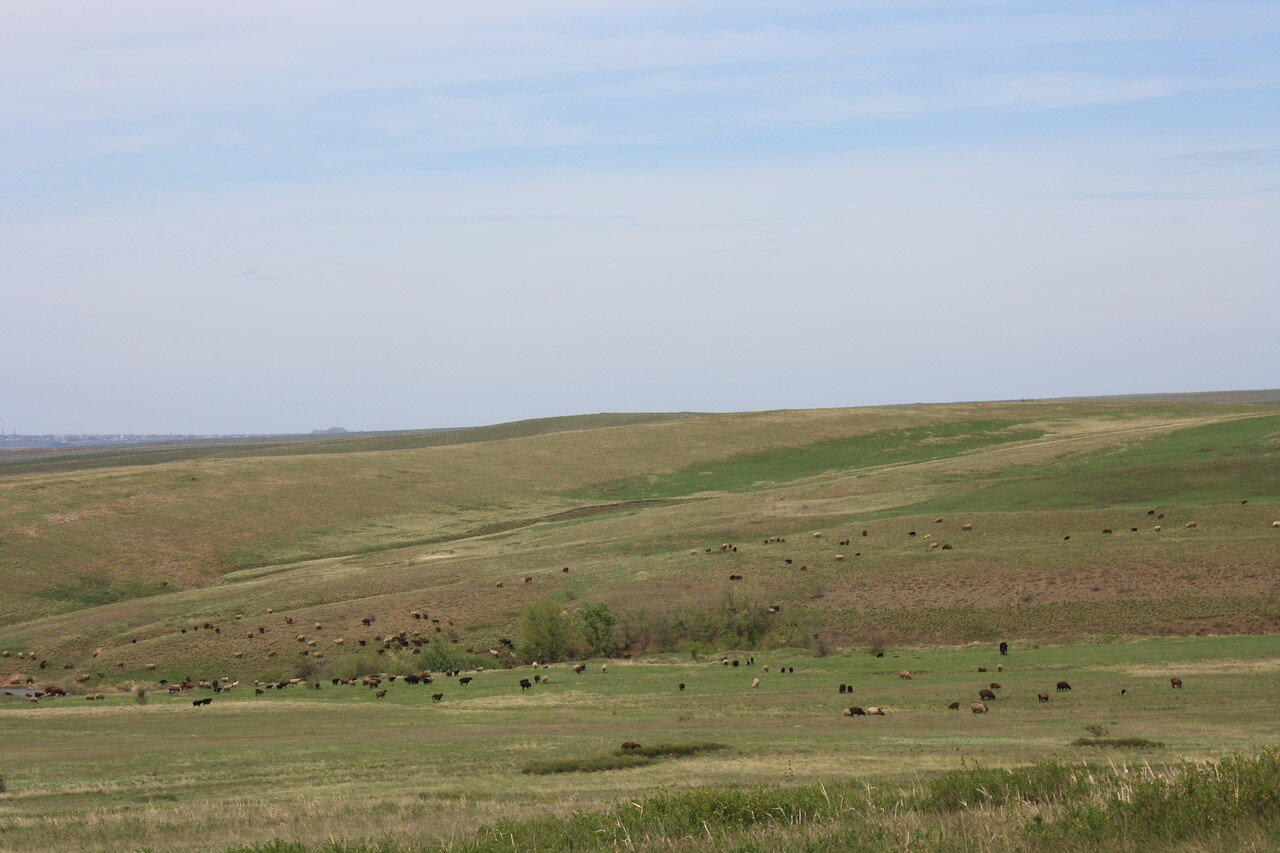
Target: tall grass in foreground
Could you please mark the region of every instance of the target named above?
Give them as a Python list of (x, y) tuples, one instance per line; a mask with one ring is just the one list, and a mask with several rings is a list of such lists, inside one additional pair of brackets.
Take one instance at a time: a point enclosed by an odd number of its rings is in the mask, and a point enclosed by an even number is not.
[(912, 789), (855, 783), (741, 790), (701, 789), (652, 796), (604, 810), (525, 820), (500, 821), (481, 829), (473, 840), (451, 847), (343, 846), (311, 847), (281, 841), (238, 849), (237, 853), (305, 853), (316, 849), (342, 853), (411, 850), (450, 850), (460, 853), (519, 850), (686, 849), (701, 847), (747, 851), (810, 850), (1156, 850), (1175, 844), (1206, 849), (1261, 848), (1280, 841), (1280, 748), (1266, 748), (1258, 757), (1235, 756), (1205, 764), (1095, 766), (1044, 762), (1008, 770), (967, 767), (939, 775)]

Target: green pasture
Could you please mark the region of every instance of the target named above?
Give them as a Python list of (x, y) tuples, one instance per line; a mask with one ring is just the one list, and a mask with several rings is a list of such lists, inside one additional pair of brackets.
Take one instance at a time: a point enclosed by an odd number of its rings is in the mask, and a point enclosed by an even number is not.
[[(992, 647), (890, 649), (882, 659), (859, 650), (818, 659), (799, 652), (732, 652), (739, 666), (672, 656), (631, 661), (590, 662), (582, 675), (561, 664), (535, 671), (551, 680), (523, 692), (517, 682), (536, 673), (528, 668), (473, 673), (469, 687), (443, 676), (430, 686), (383, 682), (388, 695), (379, 700), (369, 688), (323, 684), (319, 691), (293, 687), (256, 696), (248, 684), (216, 696), (209, 707), (192, 707), (189, 692), (173, 698), (152, 689), (144, 707), (131, 695), (113, 695), (101, 704), (74, 697), (39, 702), (0, 699), (0, 728), (7, 793), (0, 797), (0, 849), (215, 849), (279, 837), (311, 843), (331, 841), (461, 842), (486, 822), (602, 808), (627, 798), (703, 786), (731, 789), (863, 780), (909, 785), (965, 762), (1007, 767), (1040, 759), (1113, 760), (1068, 744), (1081, 737), (1137, 737), (1163, 742), (1164, 749), (1144, 752), (1142, 761), (1200, 760), (1280, 742), (1274, 692), (1280, 680), (1280, 639), (1272, 636), (1233, 636), (1014, 647), (1004, 658)], [(520, 772), (531, 763), (551, 759), (587, 759), (613, 751), (625, 740), (647, 743), (715, 742), (727, 748), (630, 769), (534, 776)], [(1001, 684), (986, 716), (968, 712), (979, 688)], [(842, 717), (841, 709), (853, 704), (885, 708), (885, 717)], [(1071, 683), (1071, 692), (1054, 691), (1059, 679)], [(1169, 687), (1173, 675), (1184, 679), (1181, 691)]]

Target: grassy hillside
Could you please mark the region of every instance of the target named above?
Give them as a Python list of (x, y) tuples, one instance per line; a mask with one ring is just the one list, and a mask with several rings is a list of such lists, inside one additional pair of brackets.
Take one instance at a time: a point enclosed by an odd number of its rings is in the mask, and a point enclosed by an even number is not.
[[(282, 452), (274, 447), (243, 455), (0, 477), (0, 568), (8, 594), (0, 599), (0, 650), (37, 650), (54, 665), (78, 668), (116, 666), (117, 675), (200, 658), (248, 675), (295, 653), (291, 633), (275, 630), (257, 637), (181, 633), (180, 627), (273, 610), (340, 626), (347, 639), (368, 634), (358, 619), (377, 614), (386, 630), (407, 628), (413, 607), (446, 614), (459, 647), (489, 648), (527, 601), (553, 595), (571, 606), (602, 599), (624, 614), (632, 651), (661, 648), (732, 595), (746, 606), (782, 605), (769, 630), (776, 641), (820, 634), (824, 643), (862, 643), (874, 635), (901, 641), (958, 642), (990, 638), (1142, 633), (1183, 634), (1278, 631), (1280, 519), (1280, 416), (1274, 407), (1154, 402), (1043, 402), (775, 412), (704, 416), (595, 416), (590, 429), (573, 429), (574, 419), (491, 428), (486, 441), (430, 446), (394, 446), (420, 437), (325, 439), (316, 452)], [(768, 536), (788, 536), (787, 544), (761, 544)], [(735, 542), (737, 551), (703, 550)], [(329, 661), (348, 652), (329, 647)]]

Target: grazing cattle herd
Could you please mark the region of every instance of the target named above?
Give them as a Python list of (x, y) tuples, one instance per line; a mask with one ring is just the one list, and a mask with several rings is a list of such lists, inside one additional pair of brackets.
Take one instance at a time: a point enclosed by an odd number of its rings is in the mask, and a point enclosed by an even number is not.
[[(441, 634), (454, 621), (434, 618), (420, 608), (408, 612), (410, 619), (432, 623), (433, 632), (426, 637), (419, 631), (399, 631), (358, 638), (354, 641), (360, 648), (370, 647), (380, 655), (390, 651), (406, 651), (416, 655), (432, 633)], [(332, 686), (359, 686), (371, 689), (378, 700), (388, 696), (387, 684), (400, 680), (407, 684), (432, 684), (439, 675), (457, 677), (460, 687), (467, 687), (475, 677), (452, 670), (439, 673), (422, 671), (399, 674), (381, 673), (345, 679), (331, 678)], [(201, 678), (186, 676), (173, 684), (161, 678), (158, 685), (171, 695), (197, 690), (208, 690), (217, 695), (241, 686), (241, 682), (228, 676)], [(9, 676), (9, 687), (17, 689), (31, 702), (65, 696), (68, 690), (51, 682), (36, 689), (31, 675)], [(326, 631), (325, 622), (310, 620), (313, 636), (298, 633), (295, 638), (302, 647), (298, 654), (323, 662), (325, 654), (318, 646)], [(313, 690), (322, 689), (319, 681), (309, 683), (302, 677), (252, 682), (253, 694), (260, 697), (270, 690), (282, 690), (295, 687)], [(978, 701), (970, 703), (973, 714), (987, 714), (1002, 685), (992, 682), (977, 690)], [(510, 639), (502, 638), (489, 652), (493, 657), (504, 659), (504, 669), (515, 668), (514, 645)], [(2, 650), (0, 657), (35, 662), (40, 670), (58, 666), (30, 651)], [(886, 712), (879, 706), (848, 706), (841, 711), (844, 716), (885, 716)], [(222, 635), (221, 626), (204, 621), (179, 627), (180, 634), (205, 632)], [(225, 635), (240, 637), (245, 641), (258, 641), (269, 632), (268, 623)], [(723, 542), (718, 548), (692, 549), (691, 554), (717, 553), (739, 554), (738, 545)], [(533, 679), (521, 678), (517, 682), (521, 692), (532, 690), (535, 685), (549, 682), (549, 676), (535, 674)], [(295, 624), (295, 616), (277, 613), (276, 607), (267, 607), (264, 612), (288, 626)], [(372, 614), (358, 618), (359, 628), (370, 629), (380, 617)], [(763, 545), (786, 545), (786, 537), (773, 536), (762, 539)], [(916, 530), (905, 531), (907, 539), (932, 540), (932, 533), (919, 536)], [(741, 660), (725, 656), (719, 660), (724, 666), (739, 667)], [(100, 701), (106, 698), (104, 692), (85, 693), (86, 701)], [(192, 700), (193, 707), (204, 707), (211, 704), (212, 696)], [(913, 680), (913, 672), (904, 669), (895, 672), (901, 681)], [(1067, 681), (1057, 681), (1055, 691), (1059, 693), (1073, 690)], [(998, 644), (999, 655), (1006, 658), (1011, 651), (1007, 641)], [(839, 694), (854, 693), (854, 684), (839, 683)], [(153, 672), (157, 666), (154, 662), (135, 663), (135, 667)], [(761, 677), (751, 676), (750, 688), (757, 689), (765, 686)], [(81, 673), (73, 678), (78, 686), (91, 678), (89, 673)], [(1173, 689), (1181, 689), (1184, 683), (1180, 677), (1171, 677), (1170, 684)], [(728, 575), (729, 580), (737, 582), (746, 579), (743, 573), (736, 571)], [(1039, 703), (1050, 702), (1048, 690), (1035, 694)], [(346, 637), (335, 637), (327, 641), (336, 646), (346, 646)], [(580, 675), (586, 670), (585, 663), (572, 664), (572, 671)], [(1183, 529), (1196, 530), (1199, 524), (1193, 519), (1182, 524)], [(245, 651), (236, 650), (229, 655), (239, 661), (245, 660)], [(852, 535), (837, 539), (839, 547), (849, 546)], [(770, 605), (767, 612), (774, 616), (782, 610), (782, 605)], [(432, 702), (443, 702), (445, 693), (431, 693)], [(777, 667), (778, 674), (795, 673), (794, 667)], [(816, 531), (810, 538), (817, 544), (823, 540), (822, 531)], [(975, 528), (971, 521), (960, 526), (960, 531), (971, 532)], [(951, 701), (946, 708), (959, 711), (962, 701)], [(1147, 514), (1163, 520), (1165, 514), (1150, 510)], [(1115, 527), (1104, 527), (1102, 534), (1114, 535)], [(755, 657), (746, 657), (745, 666), (755, 666)], [(106, 650), (97, 647), (90, 656), (96, 658)], [(534, 583), (534, 576), (523, 576), (524, 585)], [(278, 653), (269, 650), (263, 659), (273, 659)], [(242, 622), (247, 615), (239, 613), (232, 618)], [(934, 518), (934, 524), (945, 524), (946, 518)], [(952, 550), (951, 543), (941, 544), (941, 550)], [(601, 673), (608, 673), (608, 664), (601, 663)], [(680, 682), (677, 689), (684, 692), (688, 684)], [(793, 565), (792, 557), (784, 557), (784, 564)], [(834, 554), (835, 561), (844, 560), (844, 554)], [(767, 675), (771, 671), (767, 664), (760, 670)], [(64, 663), (62, 669), (74, 668), (74, 663)], [(130, 637), (130, 645), (137, 644), (139, 637)], [(864, 529), (859, 536), (869, 538), (869, 531)], [(638, 744), (628, 743), (623, 748), (638, 748)], [(939, 542), (930, 542), (929, 548), (938, 548)], [(978, 672), (987, 672), (987, 666), (978, 666)], [(1132, 534), (1138, 532), (1138, 527), (1127, 527)], [(1160, 533), (1164, 526), (1156, 525), (1153, 530)], [(115, 664), (122, 669), (126, 663), (122, 660)], [(1280, 529), (1279, 519), (1270, 526)], [(354, 621), (347, 629), (357, 631)], [(996, 665), (996, 671), (1003, 671), (1004, 665)], [(448, 640), (456, 644), (459, 640), (454, 636)], [(500, 580), (495, 586), (501, 588), (505, 585)], [(559, 572), (569, 573), (566, 565)], [(1062, 539), (1069, 542), (1070, 534)]]

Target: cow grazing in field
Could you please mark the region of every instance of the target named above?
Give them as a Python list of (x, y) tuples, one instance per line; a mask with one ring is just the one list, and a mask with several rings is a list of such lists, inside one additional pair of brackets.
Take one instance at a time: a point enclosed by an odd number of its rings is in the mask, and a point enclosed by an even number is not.
[(1056, 685), (1056, 692), (1072, 691), (1071, 685), (1068, 682), (1064, 681), (1059, 681)]
[(960, 702), (955, 701), (946, 706), (951, 710), (958, 710), (960, 707)]
[(1171, 687), (1177, 689), (1182, 688), (1183, 684), (1182, 679), (1177, 677), (1173, 677), (1170, 679)]
[(970, 707), (973, 714), (983, 713), (987, 713), (989, 710), (987, 706), (984, 702), (973, 702)]
[(986, 701), (995, 701), (996, 695), (992, 690), (984, 688), (979, 690), (979, 699)]
[(1039, 702), (1046, 702), (1050, 701), (1050, 694), (1047, 692), (1038, 692), (1037, 697)]
[(621, 744), (621, 749), (628, 751), (633, 751), (637, 750), (641, 748), (641, 744), (633, 741), (628, 741)]
[(459, 678), (459, 682), (461, 686), (465, 686), (469, 685), (472, 681), (474, 677), (468, 676)]
[(861, 706), (852, 706), (847, 708), (843, 712), (843, 716), (862, 716), (866, 715), (866, 711)]
[(432, 695), (432, 700), (438, 702), (442, 700), (445, 694), (442, 693), (436, 693)]

